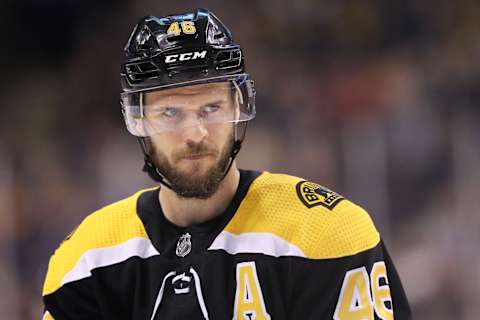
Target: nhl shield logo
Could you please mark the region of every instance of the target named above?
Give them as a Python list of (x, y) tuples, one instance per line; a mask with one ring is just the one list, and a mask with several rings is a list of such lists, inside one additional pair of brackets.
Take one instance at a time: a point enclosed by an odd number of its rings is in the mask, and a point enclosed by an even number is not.
[(176, 255), (179, 257), (184, 257), (190, 253), (191, 249), (191, 236), (188, 232), (180, 237), (177, 243), (176, 250)]

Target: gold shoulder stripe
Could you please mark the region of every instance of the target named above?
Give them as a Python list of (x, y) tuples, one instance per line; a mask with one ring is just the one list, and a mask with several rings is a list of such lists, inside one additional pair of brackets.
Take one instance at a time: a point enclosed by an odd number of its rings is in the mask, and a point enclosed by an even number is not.
[(331, 220), (325, 233), (317, 239), (318, 243), (308, 251), (314, 257), (336, 258), (354, 255), (373, 248), (379, 244), (380, 240), (380, 236), (369, 214), (362, 208), (347, 200), (338, 205), (338, 209), (333, 211)]
[[(137, 200), (140, 195), (147, 190), (142, 190), (130, 197), (105, 207), (97, 211), (86, 217), (73, 233), (63, 242), (50, 259), (48, 270), (43, 290), (43, 295), (49, 294), (55, 291), (61, 287), (65, 278), (76, 280), (83, 275), (89, 273), (88, 266), (84, 266), (86, 258), (82, 259), (82, 257), (87, 254), (105, 255), (105, 248), (113, 248), (123, 243), (130, 243), (130, 248), (132, 245), (131, 239), (148, 239), (145, 229), (136, 211)], [(102, 263), (109, 263), (103, 259)]]
[[(366, 211), (332, 191), (328, 190), (328, 195), (321, 199), (325, 205), (315, 205), (307, 206), (298, 198), (297, 189), (305, 180), (287, 175), (264, 172), (254, 181), (236, 213), (224, 230), (234, 235), (239, 235), (247, 233), (269, 233), (284, 240), (302, 252), (306, 258), (317, 259), (323, 259), (334, 258), (352, 255), (372, 248), (377, 245), (380, 240), (378, 233), (370, 217)], [(324, 200), (330, 197), (330, 201)]]

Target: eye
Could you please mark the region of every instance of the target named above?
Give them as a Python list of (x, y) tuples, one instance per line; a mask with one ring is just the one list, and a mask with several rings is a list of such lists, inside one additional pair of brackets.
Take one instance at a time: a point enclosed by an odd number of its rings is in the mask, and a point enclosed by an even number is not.
[(165, 106), (167, 107), (162, 107), (157, 109), (151, 110), (150, 111), (148, 115), (149, 118), (154, 121), (159, 121), (165, 123), (171, 123), (181, 121), (183, 117), (184, 116), (181, 108), (175, 107), (171, 107)]
[(220, 106), (216, 104), (211, 104), (202, 108), (201, 112), (202, 116), (208, 116), (210, 114), (217, 112), (220, 108)]
[(171, 107), (166, 107), (161, 111), (159, 112), (161, 116), (167, 118), (171, 118), (178, 117), (180, 113), (181, 112), (177, 109), (179, 108)]

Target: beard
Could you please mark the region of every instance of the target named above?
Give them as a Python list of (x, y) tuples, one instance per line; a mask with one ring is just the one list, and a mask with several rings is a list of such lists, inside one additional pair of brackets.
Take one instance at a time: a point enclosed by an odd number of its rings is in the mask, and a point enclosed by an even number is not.
[[(230, 157), (234, 142), (234, 138), (232, 134), (229, 139), (220, 151), (213, 147), (209, 146), (204, 143), (194, 144), (189, 144), (183, 149), (173, 153), (173, 161), (175, 162), (182, 158), (190, 155), (205, 154), (211, 154), (218, 157), (215, 163), (208, 169), (203, 169), (200, 163), (193, 163), (193, 172), (184, 172), (174, 165), (163, 152), (157, 149), (151, 143), (151, 148), (153, 152), (153, 160), (158, 170), (170, 184), (172, 190), (180, 197), (187, 198), (208, 199), (218, 190), (219, 186), (226, 174), (226, 170), (230, 163)], [(202, 174), (201, 170), (206, 172)]]

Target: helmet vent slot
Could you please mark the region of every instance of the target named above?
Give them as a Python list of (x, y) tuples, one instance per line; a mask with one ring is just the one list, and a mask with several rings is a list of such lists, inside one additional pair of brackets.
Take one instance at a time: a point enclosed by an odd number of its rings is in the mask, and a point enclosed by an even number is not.
[(133, 64), (129, 64), (125, 66), (129, 78), (133, 81), (139, 81), (144, 80), (149, 78), (153, 78), (158, 76), (158, 68), (156, 65), (149, 61), (145, 62), (142, 62)]
[(240, 49), (233, 49), (235, 50), (222, 51), (218, 53), (216, 60), (217, 69), (227, 69), (239, 67), (241, 63), (241, 59), (242, 57)]

